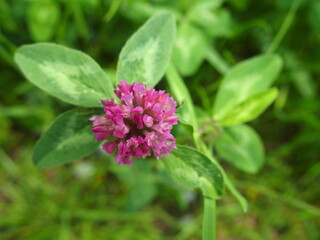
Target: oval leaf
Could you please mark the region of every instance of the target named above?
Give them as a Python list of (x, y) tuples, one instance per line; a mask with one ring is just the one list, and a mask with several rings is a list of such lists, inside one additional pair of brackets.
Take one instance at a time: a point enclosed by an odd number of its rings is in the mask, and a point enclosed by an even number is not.
[(203, 178), (213, 186), (215, 190), (217, 195), (220, 196), (223, 194), (223, 179), (222, 174), (218, 167), (206, 156), (195, 149), (184, 146), (178, 146), (178, 148), (174, 149), (167, 159), (162, 159), (169, 174), (172, 178), (182, 185), (188, 188), (203, 187)]
[(246, 172), (251, 173), (256, 173), (263, 166), (264, 160), (264, 149), (260, 138), (252, 128), (246, 125), (237, 125), (225, 128), (223, 133), (220, 138), (216, 139), (216, 148), (220, 156), (222, 157), (236, 167)]
[(226, 115), (220, 122), (221, 126), (228, 126), (243, 123), (254, 119), (260, 115), (276, 98), (278, 94), (278, 90), (274, 88), (269, 90), (268, 90), (248, 98), (248, 99), (236, 106), (229, 112)]
[(214, 108), (214, 116), (215, 120), (220, 120), (232, 109), (237, 105), (248, 98), (267, 89), (277, 77), (280, 71), (282, 65), (282, 61), (280, 57), (276, 55), (262, 55), (245, 61), (237, 65), (227, 73), (223, 79), (218, 91), (215, 101)]
[(73, 110), (66, 112), (58, 117), (51, 127), (49, 129), (40, 139), (36, 145), (33, 155), (33, 161), (36, 166), (40, 168), (45, 168), (59, 165), (82, 158), (90, 154), (96, 150), (100, 143), (95, 140), (92, 132), (90, 132), (91, 124), (88, 119), (92, 116), (92, 113), (88, 114), (81, 114)]
[(176, 181), (183, 186), (189, 189), (192, 189), (200, 186), (199, 179), (199, 177), (196, 171), (190, 166), (184, 162), (184, 161), (172, 154), (166, 159), (162, 159), (163, 162), (169, 175)]
[(177, 32), (177, 36), (175, 42), (173, 50), (173, 55), (172, 59), (174, 64), (182, 75), (187, 76), (194, 74), (202, 63), (205, 57), (207, 45), (206, 43), (206, 39), (202, 32), (188, 23), (185, 23), (180, 25)]
[(45, 43), (39, 43), (20, 47), (15, 54), (15, 61), (18, 65), (28, 80), (43, 90), (56, 97), (68, 103), (86, 107), (96, 107), (101, 106), (100, 99), (114, 98), (113, 88), (112, 84), (107, 78), (105, 73), (95, 61), (87, 55), (79, 51), (73, 50), (60, 45)]
[(120, 54), (117, 71), (117, 77), (118, 81), (125, 80), (131, 84), (134, 82), (140, 82), (145, 84), (149, 87), (156, 85), (158, 81), (162, 78), (168, 65), (171, 55), (175, 34), (175, 20), (173, 15), (166, 13), (154, 16), (150, 19), (139, 29), (131, 37), (123, 48)]

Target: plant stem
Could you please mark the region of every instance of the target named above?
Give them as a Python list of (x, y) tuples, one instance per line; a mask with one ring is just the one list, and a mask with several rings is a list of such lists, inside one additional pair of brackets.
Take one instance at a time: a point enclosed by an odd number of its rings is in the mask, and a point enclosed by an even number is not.
[[(242, 196), (234, 186), (222, 167), (219, 163), (214, 157), (212, 153), (207, 147), (206, 145), (202, 144), (201, 146), (203, 147), (202, 150), (217, 166), (220, 170), (223, 176), (225, 186), (230, 192), (238, 201), (242, 208), (244, 212), (247, 212), (248, 208), (248, 204), (246, 199)], [(200, 140), (199, 141), (203, 143), (200, 138)]]
[(111, 5), (109, 9), (105, 15), (103, 19), (104, 19), (105, 22), (109, 22), (114, 16), (119, 9), (122, 2), (122, 0), (114, 0)]
[(204, 213), (202, 225), (202, 239), (205, 240), (215, 240), (216, 238), (216, 202), (214, 199), (206, 197), (204, 197)]
[(192, 98), (188, 89), (183, 80), (176, 69), (175, 68), (173, 64), (171, 63), (168, 68), (166, 73), (167, 81), (177, 100), (180, 104), (185, 103), (188, 110), (188, 112), (190, 120), (190, 124), (193, 128), (193, 138), (196, 145), (198, 149), (201, 148), (201, 140), (198, 135), (198, 124), (196, 115)]
[[(193, 127), (193, 139), (198, 150), (202, 151), (203, 153), (207, 154), (207, 147), (201, 139), (198, 133), (198, 124), (193, 102), (190, 94), (187, 87), (179, 74), (176, 70), (172, 63), (170, 64), (167, 71), (166, 76), (170, 87), (173, 92), (179, 103), (185, 102), (186, 106), (187, 106), (190, 119), (191, 126)], [(215, 224), (216, 220), (215, 211), (216, 204), (211, 191), (211, 185), (208, 186), (204, 180), (203, 184), (202, 189), (204, 201), (204, 213), (202, 231), (202, 240), (215, 240), (216, 228)]]
[(202, 229), (202, 239), (205, 240), (215, 240), (216, 238), (216, 198), (217, 198), (215, 189), (214, 188), (210, 182), (204, 178), (200, 177), (201, 181), (201, 189), (204, 201), (204, 211)]
[(82, 10), (79, 2), (74, 0), (69, 2), (69, 5), (74, 16), (76, 24), (77, 24), (79, 31), (80, 35), (86, 39), (84, 40), (88, 40), (89, 38), (89, 33), (88, 29), (87, 24), (84, 17), (83, 10)]
[(212, 46), (210, 47), (208, 47), (207, 52), (206, 58), (209, 63), (221, 74), (223, 75), (227, 73), (230, 68), (228, 64), (219, 54)]
[(215, 199), (204, 197), (204, 215), (203, 220), (202, 235), (202, 239), (205, 240), (215, 240), (216, 238), (216, 204)]
[(290, 27), (291, 26), (296, 15), (297, 10), (299, 6), (299, 0), (296, 0), (295, 2), (294, 0), (289, 11), (278, 32), (276, 36), (273, 40), (271, 44), (267, 50), (267, 53), (271, 53), (275, 52), (284, 38)]
[(216, 203), (215, 199), (204, 197), (204, 212), (202, 224), (202, 240), (215, 240), (216, 238)]

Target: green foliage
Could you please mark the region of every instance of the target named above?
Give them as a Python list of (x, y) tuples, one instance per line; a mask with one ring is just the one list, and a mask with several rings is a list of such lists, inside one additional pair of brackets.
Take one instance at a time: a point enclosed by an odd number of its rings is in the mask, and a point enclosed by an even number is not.
[(194, 27), (189, 23), (181, 23), (177, 31), (177, 34), (173, 51), (172, 59), (174, 64), (177, 68), (180, 73), (185, 76), (193, 75), (197, 71), (199, 67), (202, 63), (205, 57), (207, 46), (206, 38), (202, 32), (198, 29)]
[(214, 198), (217, 196), (221, 196), (223, 192), (223, 179), (222, 174), (218, 167), (206, 156), (200, 152), (195, 149), (184, 146), (177, 146), (177, 149), (174, 149), (168, 159), (162, 159), (169, 174), (178, 182), (182, 185), (188, 188), (202, 187), (204, 181), (208, 181), (213, 187), (216, 191), (214, 195), (212, 192), (210, 197)]
[(118, 82), (125, 79), (130, 85), (134, 82), (140, 82), (145, 84), (149, 87), (156, 85), (158, 81), (162, 78), (168, 65), (170, 58), (175, 36), (175, 19), (171, 14), (165, 13), (157, 15), (150, 19), (139, 29), (132, 36), (127, 42), (120, 53), (117, 71), (117, 76)]
[(80, 159), (92, 153), (97, 148), (100, 143), (93, 138), (93, 134), (89, 131), (90, 127), (89, 121), (88, 119), (92, 116), (92, 112), (84, 114), (79, 113), (74, 109), (63, 114), (59, 117), (57, 119), (45, 134), (41, 137), (36, 146), (33, 155), (33, 161), (36, 166), (40, 168), (47, 168), (63, 164), (72, 161)]
[(169, 65), (166, 75), (170, 87), (174, 93), (175, 98), (180, 105), (181, 105), (181, 109), (179, 111), (180, 116), (182, 122), (189, 124), (194, 128), (197, 129), (197, 119), (194, 107), (192, 100), (192, 98), (185, 84), (173, 65)]
[(101, 106), (100, 100), (113, 97), (113, 87), (103, 71), (95, 61), (88, 56), (81, 52), (57, 45), (45, 43), (39, 43), (37, 44), (24, 46), (18, 49), (15, 55), (15, 60), (28, 80), (40, 88), (54, 96), (64, 101), (75, 105), (87, 107), (97, 107)]
[(272, 88), (272, 89), (264, 91), (260, 93), (253, 95), (234, 107), (233, 109), (228, 112), (220, 122), (221, 126), (227, 126), (234, 125), (242, 123), (253, 120), (257, 117), (274, 101), (278, 94), (278, 90), (274, 88)]
[(201, 1), (196, 5), (192, 9), (191, 7), (188, 13), (187, 12), (188, 17), (193, 23), (202, 28), (204, 32), (208, 35), (212, 37), (222, 37), (222, 36), (226, 37), (231, 35), (233, 26), (233, 20), (230, 13), (227, 9), (219, 7), (223, 1), (218, 0), (216, 1)]
[[(174, 185), (157, 161), (142, 160), (130, 168), (115, 165), (112, 155), (97, 153), (89, 156), (84, 160), (67, 163), (62, 167), (39, 171), (32, 164), (31, 153), (42, 129), (47, 129), (56, 115), (71, 108), (62, 101), (77, 105), (80, 101), (72, 99), (58, 101), (23, 79), (14, 61), (14, 54), (18, 46), (39, 41), (49, 41), (83, 51), (99, 63), (112, 81), (107, 80), (104, 73), (98, 79), (108, 91), (97, 89), (99, 97), (109, 98), (115, 84), (119, 52), (131, 34), (143, 24), (148, 18), (165, 11), (175, 16), (178, 32), (187, 25), (206, 38), (205, 63), (202, 56), (202, 49), (183, 43), (187, 47), (180, 53), (180, 61), (174, 60), (166, 72), (167, 82), (159, 82), (158, 89), (166, 89), (167, 85), (180, 106), (180, 122), (187, 123), (174, 126), (173, 133), (179, 144), (194, 145), (200, 152), (215, 153), (210, 159), (223, 166), (226, 194), (219, 200), (218, 208), (208, 211), (208, 237), (212, 232), (212, 212), (217, 212), (218, 239), (279, 239), (283, 240), (300, 239), (320, 239), (318, 202), (319, 190), (316, 186), (320, 175), (319, 152), (320, 139), (319, 134), (319, 82), (320, 72), (318, 66), (320, 60), (319, 27), (319, 4), (317, 0), (305, 0), (261, 1), (258, 5), (252, 0), (163, 0), (159, 1), (147, 0), (124, 1), (120, 0), (85, 0), (77, 1), (55, 0), (34, 1), (2, 0), (0, 4), (0, 146), (0, 213), (0, 239), (40, 240), (45, 239), (130, 239), (133, 235), (137, 239), (173, 239), (184, 240), (201, 238), (202, 212), (203, 202), (196, 192)], [(225, 79), (237, 68), (258, 56), (267, 59), (266, 52), (278, 54), (256, 67), (246, 69), (247, 73), (233, 75), (235, 91), (226, 92), (223, 88)], [(191, 187), (200, 185), (204, 196), (214, 195), (213, 185), (190, 167), (195, 174), (188, 177), (175, 171), (175, 178)], [(88, 99), (80, 106), (101, 106), (98, 99)], [(233, 197), (240, 201), (244, 210), (250, 204), (250, 211), (244, 215)], [(43, 72), (43, 84), (44, 88), (51, 81)], [(273, 108), (266, 109), (274, 95), (276, 99)], [(190, 166), (179, 160), (178, 169)], [(248, 73), (252, 75), (260, 75), (264, 80), (248, 77)], [(192, 50), (193, 58), (181, 57)], [(217, 93), (226, 97), (218, 104)], [(252, 120), (251, 125), (232, 125)], [(64, 72), (64, 68), (60, 67), (50, 72)], [(271, 85), (278, 89), (278, 95), (270, 89)], [(262, 147), (261, 140), (266, 148), (266, 157)], [(33, 73), (32, 69), (26, 69), (27, 74)], [(183, 80), (178, 73), (186, 75)], [(283, 69), (281, 65), (280, 55), (283, 60)], [(42, 55), (47, 57), (56, 53)], [(263, 112), (263, 116), (255, 120)], [(215, 104), (219, 105), (216, 112)]]
[(274, 55), (262, 55), (245, 61), (237, 65), (229, 71), (223, 79), (215, 100), (214, 109), (214, 118), (219, 121), (231, 110), (237, 105), (253, 95), (261, 92), (267, 89), (272, 83), (279, 74), (282, 64), (281, 57)]
[(254, 130), (250, 127), (246, 125), (234, 125), (236, 126), (228, 127), (224, 128), (224, 131), (221, 137), (217, 139), (216, 144), (216, 148), (219, 154), (226, 160), (232, 164), (236, 167), (246, 172), (251, 173), (255, 173), (259, 171), (263, 165), (265, 159), (263, 145), (260, 138)]
[(33, 5), (29, 8), (28, 15), (28, 26), (30, 30), (32, 37), (34, 41), (47, 41), (51, 39), (55, 31), (56, 26), (60, 16), (59, 5), (55, 1), (47, 0), (45, 1), (36, 1), (31, 4)]

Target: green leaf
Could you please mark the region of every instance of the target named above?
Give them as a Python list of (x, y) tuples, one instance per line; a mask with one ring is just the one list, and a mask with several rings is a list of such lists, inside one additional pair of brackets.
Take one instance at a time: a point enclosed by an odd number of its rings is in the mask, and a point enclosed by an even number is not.
[(237, 105), (251, 96), (267, 90), (272, 83), (278, 75), (282, 66), (282, 61), (280, 57), (276, 55), (262, 55), (242, 62), (234, 67), (227, 73), (223, 79), (218, 91), (215, 101), (214, 108), (214, 116), (215, 120), (220, 120), (231, 110)]
[(167, 13), (163, 13), (150, 18), (143, 26), (134, 33), (123, 48), (120, 54), (117, 71), (117, 77), (118, 81), (125, 80), (131, 84), (134, 82), (140, 82), (145, 84), (149, 87), (156, 85), (163, 76), (168, 65), (172, 50), (175, 34), (175, 19), (173, 15)]
[(182, 23), (179, 27), (177, 32), (177, 36), (174, 44), (172, 61), (177, 68), (180, 73), (185, 76), (189, 76), (195, 73), (204, 60), (206, 53), (207, 44), (206, 39), (202, 32), (188, 23)]
[(242, 123), (250, 121), (254, 119), (260, 115), (276, 98), (278, 94), (278, 90), (274, 88), (271, 89), (257, 94), (250, 97), (241, 103), (236, 106), (229, 112), (228, 112), (220, 122), (221, 126), (228, 126)]
[(40, 139), (36, 145), (33, 155), (33, 161), (36, 166), (40, 168), (46, 168), (56, 166), (75, 160), (80, 159), (90, 154), (96, 150), (100, 143), (96, 141), (93, 134), (90, 130), (91, 126), (91, 122), (88, 119), (94, 114), (81, 114), (76, 112), (76, 110), (72, 110), (66, 112), (59, 116), (49, 129)]
[(201, 188), (204, 184), (204, 179), (212, 185), (216, 191), (215, 195), (220, 196), (223, 194), (223, 179), (222, 174), (218, 167), (206, 156), (195, 149), (184, 146), (177, 146), (177, 149), (174, 149), (167, 159), (162, 159), (167, 170), (170, 176), (179, 183), (184, 186), (191, 189), (197, 187)]
[(206, 1), (198, 4), (192, 8), (189, 9), (191, 10), (187, 13), (188, 17), (192, 23), (202, 28), (209, 36), (213, 37), (230, 36), (232, 33), (233, 24), (233, 20), (229, 11), (224, 8), (219, 7), (223, 1), (213, 1), (209, 0), (211, 1)]
[(46, 41), (50, 40), (53, 35), (60, 16), (60, 12), (58, 4), (56, 2), (47, 0), (49, 1), (35, 1), (31, 6), (28, 12), (28, 26), (32, 36), (33, 40), (38, 41)]
[(180, 184), (185, 187), (189, 189), (200, 187), (199, 178), (199, 177), (196, 171), (190, 166), (181, 159), (175, 155), (171, 154), (167, 159), (162, 159), (167, 171), (172, 178)]
[(250, 127), (246, 125), (236, 125), (231, 127), (226, 127), (223, 134), (216, 141), (216, 148), (220, 156), (232, 164), (236, 167), (246, 172), (251, 173), (255, 173), (259, 171), (263, 165), (265, 157), (263, 145), (260, 138), (254, 130)]
[(37, 43), (39, 44), (26, 45), (19, 48), (15, 54), (15, 61), (18, 65), (28, 80), (43, 90), (56, 97), (68, 103), (86, 107), (96, 107), (101, 106), (100, 99), (114, 98), (113, 88), (112, 84), (107, 78), (105, 73), (95, 61), (87, 55), (79, 51), (73, 50), (60, 45), (45, 43)]
[(184, 101), (183, 100), (176, 109), (176, 116), (178, 116), (179, 123), (180, 122), (184, 124), (189, 124), (188, 121), (188, 117), (186, 113), (187, 113), (187, 107)]

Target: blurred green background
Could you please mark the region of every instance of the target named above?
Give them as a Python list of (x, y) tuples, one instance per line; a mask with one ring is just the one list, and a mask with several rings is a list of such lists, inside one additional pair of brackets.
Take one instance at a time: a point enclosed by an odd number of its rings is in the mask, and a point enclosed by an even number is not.
[[(281, 92), (274, 105), (258, 119), (251, 123), (263, 139), (267, 153), (266, 166), (256, 175), (244, 174), (222, 160), (222, 164), (240, 192), (248, 199), (250, 206), (249, 213), (243, 213), (236, 201), (228, 192), (218, 203), (218, 239), (258, 239), (320, 239), (320, 107), (318, 94), (320, 71), (320, 0), (263, 0), (259, 1), (249, 0), (76, 0), (0, 0), (0, 211), (0, 239), (38, 240), (43, 239), (80, 240), (99, 239), (201, 239), (202, 201), (199, 193), (181, 188), (168, 177), (159, 162), (137, 161), (132, 168), (125, 166), (116, 166), (112, 158), (100, 151), (84, 159), (52, 169), (38, 170), (32, 164), (31, 156), (35, 143), (43, 131), (48, 128), (57, 115), (71, 107), (35, 87), (24, 78), (13, 61), (13, 55), (17, 47), (23, 44), (45, 41), (53, 42), (81, 50), (93, 57), (106, 71), (113, 80), (118, 55), (126, 40), (147, 18), (160, 11), (170, 11), (176, 15), (178, 28), (191, 21), (195, 30), (203, 32), (210, 51), (186, 72), (182, 73), (196, 105), (210, 110), (221, 77), (226, 67), (253, 56), (272, 50), (280, 54), (284, 60), (284, 69), (275, 84)], [(177, 140), (182, 142), (187, 140), (181, 135)], [(159, 86), (167, 88), (164, 80)]]

